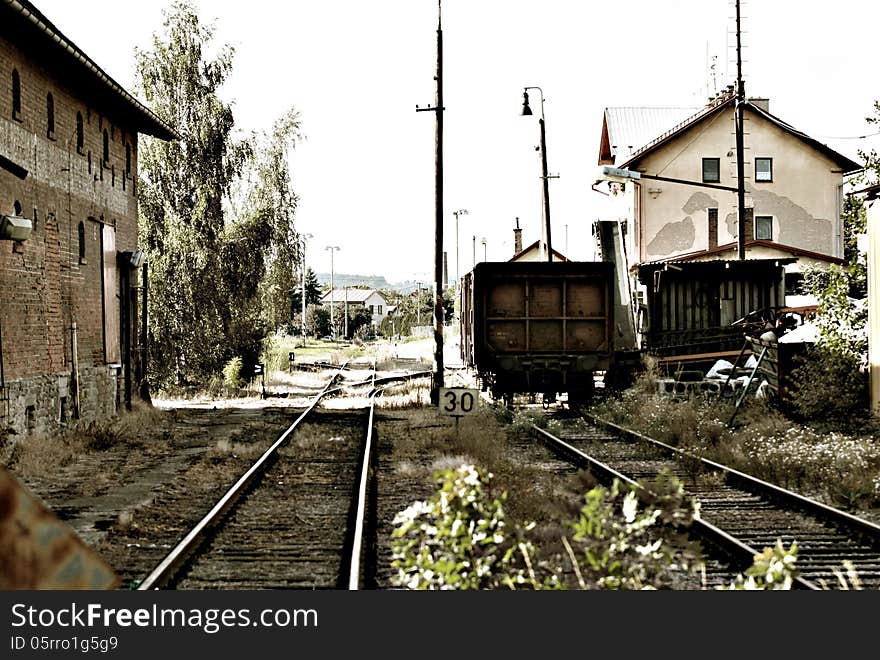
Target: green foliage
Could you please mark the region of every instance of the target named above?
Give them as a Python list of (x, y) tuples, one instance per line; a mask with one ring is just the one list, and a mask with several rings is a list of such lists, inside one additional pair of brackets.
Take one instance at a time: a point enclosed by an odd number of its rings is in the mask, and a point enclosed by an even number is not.
[(306, 328), (307, 334), (317, 337), (329, 336), (331, 332), (330, 315), (329, 309), (319, 305), (313, 304), (306, 307)]
[(503, 506), (507, 493), (494, 494), (490, 485), (491, 475), (471, 465), (463, 465), (457, 469), (437, 471), (434, 476), (437, 492), (428, 501), (417, 501), (394, 518), (392, 566), (398, 571), (394, 581), (396, 585), (412, 589), (475, 589), (512, 588), (529, 584), (536, 589), (540, 587), (533, 575), (527, 576), (519, 561), (523, 561), (529, 569), (530, 544), (517, 538), (517, 531), (508, 529)]
[(821, 342), (798, 360), (798, 366), (792, 370), (790, 396), (792, 412), (804, 419), (832, 425), (839, 428), (849, 428), (861, 423), (867, 417), (868, 399), (868, 379), (860, 357), (848, 350), (840, 350)]
[(781, 541), (777, 540), (776, 546), (766, 548), (754, 557), (752, 566), (746, 570), (745, 575), (739, 574), (732, 584), (727, 587), (719, 587), (719, 590), (790, 590), (797, 575), (795, 564), (797, 557), (797, 543), (793, 541), (787, 550)]
[(584, 586), (601, 589), (657, 589), (671, 586), (674, 573), (678, 571), (694, 571), (701, 565), (698, 551), (688, 544), (676, 528), (689, 526), (698, 515), (698, 502), (685, 496), (683, 484), (665, 473), (652, 488), (653, 494), (643, 492), (647, 499), (641, 502), (636, 488), (614, 481), (610, 489), (599, 486), (588, 491), (578, 519), (571, 525), (573, 530), (572, 560), (577, 561), (579, 578)]
[(236, 390), (246, 386), (246, 380), (243, 376), (243, 363), (241, 357), (234, 357), (227, 362), (223, 369), (223, 383), (229, 390)]
[(222, 100), (218, 91), (232, 71), (233, 48), (213, 46), (213, 27), (202, 24), (191, 2), (176, 0), (165, 14), (164, 34), (154, 36), (151, 49), (136, 52), (138, 85), (151, 110), (180, 133), (181, 139), (168, 141), (145, 138), (139, 149), (139, 182), (140, 242), (149, 257), (150, 380), (159, 385), (168, 384), (177, 372), (188, 378), (203, 379), (217, 373), (232, 356), (241, 356), (246, 369), (256, 361), (264, 335), (289, 318), (294, 268), (299, 259), (298, 242), (292, 223), (297, 200), (290, 189), (286, 153), (300, 133), (297, 113), (290, 111), (276, 123), (271, 134), (240, 141), (233, 138), (235, 124), (231, 105)]

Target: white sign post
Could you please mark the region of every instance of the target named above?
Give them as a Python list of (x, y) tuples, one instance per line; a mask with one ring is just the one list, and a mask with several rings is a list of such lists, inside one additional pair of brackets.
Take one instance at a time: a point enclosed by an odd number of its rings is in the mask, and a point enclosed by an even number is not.
[(479, 393), (478, 389), (466, 388), (440, 388), (438, 407), (441, 414), (455, 417), (455, 423), (456, 434), (457, 438), (459, 434), (459, 419), (464, 416), (474, 413), (478, 409)]

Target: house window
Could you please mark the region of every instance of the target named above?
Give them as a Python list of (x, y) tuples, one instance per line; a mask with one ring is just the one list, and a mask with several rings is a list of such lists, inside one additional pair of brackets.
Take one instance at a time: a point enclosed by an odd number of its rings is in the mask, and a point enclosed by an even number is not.
[(12, 113), (13, 119), (20, 121), (22, 120), (21, 113), (21, 88), (19, 72), (15, 69), (12, 70)]
[(374, 305), (370, 305), (369, 308), (370, 313), (371, 315), (374, 314)]
[(55, 140), (55, 113), (54, 98), (51, 92), (47, 94), (46, 104), (47, 114), (47, 138), (51, 140)]
[(773, 182), (772, 163), (772, 158), (755, 158), (755, 182)]
[(76, 147), (77, 153), (83, 155), (84, 143), (84, 134), (83, 117), (81, 112), (77, 112), (76, 121)]
[(755, 238), (759, 240), (773, 240), (773, 220), (772, 216), (755, 216)]
[(377, 308), (377, 312), (380, 317), (383, 313), (383, 307), (382, 305), (378, 305)]
[(702, 182), (720, 182), (720, 158), (702, 158)]

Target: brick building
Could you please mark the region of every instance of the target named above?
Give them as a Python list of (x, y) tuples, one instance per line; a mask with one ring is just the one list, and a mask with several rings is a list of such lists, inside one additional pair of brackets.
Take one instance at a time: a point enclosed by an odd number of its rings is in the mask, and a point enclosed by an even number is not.
[(72, 419), (92, 420), (111, 415), (128, 400), (143, 376), (142, 343), (142, 258), (137, 246), (137, 201), (136, 197), (138, 133), (169, 140), (176, 137), (174, 132), (114, 81), (26, 0), (0, 0), (0, 429), (9, 428), (18, 433), (49, 432)]

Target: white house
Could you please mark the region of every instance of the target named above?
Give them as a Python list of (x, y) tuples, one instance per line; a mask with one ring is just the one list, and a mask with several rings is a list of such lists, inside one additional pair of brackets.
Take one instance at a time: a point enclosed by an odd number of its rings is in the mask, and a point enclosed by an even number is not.
[(322, 306), (329, 306), (332, 302), (336, 309), (342, 310), (347, 303), (350, 311), (352, 307), (363, 307), (368, 309), (372, 315), (372, 325), (378, 325), (384, 317), (390, 314), (393, 310), (381, 294), (373, 289), (358, 289), (346, 287), (342, 289), (336, 289), (323, 295), (320, 301)]

